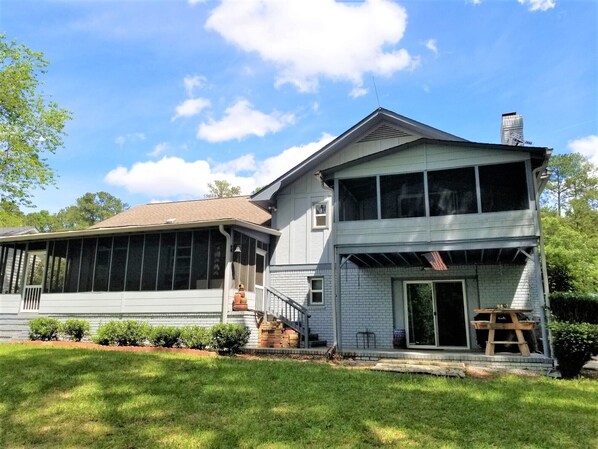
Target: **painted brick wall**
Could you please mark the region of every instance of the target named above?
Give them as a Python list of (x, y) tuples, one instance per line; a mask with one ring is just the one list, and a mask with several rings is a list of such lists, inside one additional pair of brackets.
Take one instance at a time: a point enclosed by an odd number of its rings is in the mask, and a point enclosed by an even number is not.
[[(326, 340), (330, 346), (334, 341), (333, 330), (332, 297), (332, 280), (331, 269), (327, 267), (301, 266), (293, 266), (283, 270), (279, 267), (270, 270), (270, 285), (277, 290), (299, 303), (307, 307), (311, 315), (309, 325), (312, 333), (318, 333), (320, 340)], [(309, 280), (312, 277), (323, 277), (324, 281), (324, 305), (320, 305), (312, 306), (308, 304)]]
[[(359, 269), (345, 266), (339, 272), (341, 287), (341, 342), (344, 347), (356, 347), (356, 332), (368, 330), (376, 332), (377, 348), (392, 348), (392, 336), (394, 328), (404, 328), (402, 288), (402, 280), (428, 280), (449, 279), (454, 280), (465, 279), (467, 320), (473, 319), (475, 308), (486, 307), (494, 307), (498, 304), (506, 303), (516, 308), (528, 308), (535, 309), (533, 315), (539, 316), (541, 304), (539, 300), (533, 261), (528, 261), (527, 265), (502, 265), (452, 266), (447, 272), (425, 271), (417, 267), (404, 269), (394, 268)], [(290, 266), (285, 269), (279, 266), (274, 268), (270, 275), (271, 285), (301, 304), (306, 304), (309, 286), (308, 279), (313, 276), (323, 276), (325, 281), (325, 307), (314, 306), (310, 307), (311, 316), (310, 327), (329, 342), (333, 341), (331, 290), (331, 270), (309, 266)], [(474, 331), (470, 328), (470, 343), (472, 348), (476, 347)], [(400, 283), (393, 293), (393, 281)]]

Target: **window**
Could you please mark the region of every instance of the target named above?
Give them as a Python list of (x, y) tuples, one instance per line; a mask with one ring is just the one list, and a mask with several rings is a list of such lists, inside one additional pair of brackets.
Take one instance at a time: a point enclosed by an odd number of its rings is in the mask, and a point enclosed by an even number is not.
[(529, 202), (525, 164), (524, 162), (515, 162), (515, 163), (481, 166), (479, 168), (479, 176), (482, 212), (493, 212), (529, 209)]
[(473, 167), (433, 171), (428, 172), (428, 191), (430, 207), (430, 216), (436, 216), (475, 213), (477, 212), (477, 201), (475, 171)]
[(323, 278), (319, 277), (309, 278), (309, 305), (323, 305), (324, 303)]
[(340, 221), (373, 220), (378, 218), (377, 207), (377, 190), (375, 177), (368, 177), (364, 178), (346, 179), (339, 181), (339, 217)]
[(414, 173), (384, 176), (380, 176), (381, 206), (381, 215), (383, 219), (391, 218), (421, 217), (425, 216), (425, 202), (424, 179), (423, 173)]
[(312, 229), (324, 229), (328, 228), (328, 201), (322, 201), (317, 203), (313, 204), (312, 210), (313, 218), (312, 225)]

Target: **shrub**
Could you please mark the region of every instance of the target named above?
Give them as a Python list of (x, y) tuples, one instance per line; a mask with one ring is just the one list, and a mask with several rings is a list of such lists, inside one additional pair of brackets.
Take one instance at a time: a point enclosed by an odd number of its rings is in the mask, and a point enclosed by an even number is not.
[(598, 326), (584, 323), (555, 322), (550, 324), (550, 329), (552, 332), (552, 339), (554, 351), (554, 355), (558, 361), (560, 371), (563, 378), (573, 378), (577, 376), (583, 367), (591, 358), (592, 353), (598, 346)]
[(44, 317), (39, 317), (29, 321), (29, 336), (31, 340), (42, 340), (46, 341), (57, 340), (61, 325), (60, 321), (54, 318)]
[(93, 339), (94, 342), (103, 345), (136, 346), (142, 345), (147, 338), (152, 327), (146, 323), (132, 320), (125, 320), (123, 321), (111, 321), (99, 326), (98, 330)]
[(558, 292), (550, 295), (551, 309), (552, 313), (556, 320), (580, 323), (582, 322), (594, 324), (598, 324), (598, 296), (589, 294), (573, 293), (568, 293)]
[(249, 329), (243, 326), (235, 324), (225, 324), (224, 323), (215, 325), (210, 329), (211, 335), (210, 345), (220, 354), (227, 355), (233, 355), (239, 352), (241, 347), (245, 345), (248, 341), (250, 333)]
[(90, 325), (88, 321), (75, 319), (70, 319), (63, 322), (61, 328), (61, 332), (69, 336), (71, 340), (76, 341), (81, 341), (84, 337), (90, 333)]
[(203, 349), (210, 344), (211, 333), (209, 329), (198, 326), (185, 326), (181, 328), (180, 341), (183, 346), (192, 349)]
[(181, 334), (181, 330), (174, 326), (153, 326), (149, 334), (149, 339), (151, 343), (155, 346), (167, 347), (171, 347), (175, 346), (178, 342)]

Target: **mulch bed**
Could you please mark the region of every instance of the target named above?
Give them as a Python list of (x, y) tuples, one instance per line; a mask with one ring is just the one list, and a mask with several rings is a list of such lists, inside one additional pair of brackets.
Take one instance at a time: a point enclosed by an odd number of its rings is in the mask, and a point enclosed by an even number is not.
[(88, 342), (56, 341), (36, 341), (24, 340), (22, 341), (12, 342), (12, 344), (20, 344), (42, 346), (76, 347), (81, 348), (105, 350), (135, 352), (167, 352), (185, 354), (207, 357), (214, 357), (218, 355), (214, 352), (203, 350), (180, 348), (171, 348), (144, 346), (106, 346)]

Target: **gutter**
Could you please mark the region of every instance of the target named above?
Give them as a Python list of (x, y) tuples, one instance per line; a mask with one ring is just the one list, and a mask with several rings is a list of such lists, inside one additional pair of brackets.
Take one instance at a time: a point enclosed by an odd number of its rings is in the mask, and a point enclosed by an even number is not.
[(218, 228), (221, 234), (225, 237), (226, 241), (225, 264), (225, 268), (223, 284), (222, 300), (222, 304), (221, 323), (227, 323), (228, 307), (228, 295), (230, 288), (231, 266), (231, 252), (232, 242), (231, 235), (224, 230), (224, 225), (220, 224)]
[[(548, 158), (546, 158), (542, 165), (532, 171), (535, 191), (536, 212), (537, 216), (539, 238), (540, 256), (540, 260), (542, 275), (544, 299), (544, 304), (542, 308), (541, 319), (543, 321), (542, 332), (543, 343), (543, 351), (545, 356), (550, 357), (553, 352), (552, 343), (552, 336), (548, 327), (550, 323), (550, 303), (546, 261), (544, 241), (540, 210), (540, 194), (546, 183), (541, 177), (541, 173), (546, 170), (548, 162)], [(550, 158), (551, 151), (548, 155)], [(537, 257), (535, 261), (537, 262)]]
[(336, 229), (334, 225), (334, 190), (327, 185), (324, 181), (320, 171), (319, 171), (314, 174), (319, 180), (323, 188), (331, 193), (330, 210), (330, 239), (332, 246), (332, 261), (331, 265), (332, 285), (331, 294), (332, 292), (332, 301), (333, 335), (334, 339), (332, 349), (337, 348), (338, 346), (337, 306), (336, 271), (337, 254), (336, 251)]

